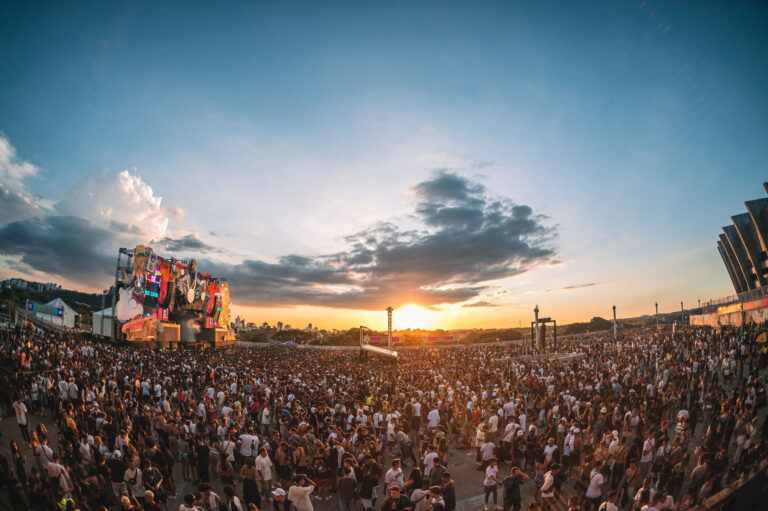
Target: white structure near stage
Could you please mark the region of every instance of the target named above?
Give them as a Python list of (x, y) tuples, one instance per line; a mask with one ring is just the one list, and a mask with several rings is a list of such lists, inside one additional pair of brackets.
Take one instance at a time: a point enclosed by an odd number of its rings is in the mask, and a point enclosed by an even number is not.
[(63, 309), (63, 315), (59, 317), (59, 316), (41, 312), (35, 312), (35, 316), (37, 320), (50, 323), (53, 325), (61, 326), (67, 328), (74, 328), (80, 326), (80, 315), (65, 302), (61, 298), (57, 298), (43, 305), (56, 309)]
[(92, 318), (93, 334), (108, 338), (112, 338), (114, 334), (113, 329), (114, 314), (112, 306), (103, 310), (94, 312)]

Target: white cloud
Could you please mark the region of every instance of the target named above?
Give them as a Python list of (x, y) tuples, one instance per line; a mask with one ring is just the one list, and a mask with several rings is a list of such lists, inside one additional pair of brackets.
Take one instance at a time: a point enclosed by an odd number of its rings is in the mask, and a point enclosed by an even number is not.
[(38, 168), (34, 165), (28, 162), (18, 159), (14, 148), (6, 137), (0, 135), (0, 183), (7, 189), (13, 192), (24, 192), (24, 179), (34, 175), (38, 172)]
[(0, 134), (0, 223), (7, 223), (17, 220), (40, 216), (45, 214), (46, 204), (41, 198), (32, 196), (25, 188), (25, 179), (35, 175), (39, 169), (34, 165), (18, 158), (14, 147), (6, 137)]
[(162, 238), (166, 235), (170, 219), (179, 220), (183, 217), (183, 211), (178, 208), (162, 207), (162, 197), (155, 195), (152, 189), (140, 176), (125, 170), (117, 174), (103, 170), (83, 176), (74, 183), (55, 206), (55, 210), (59, 215), (76, 216), (90, 220), (96, 224), (115, 230), (121, 234), (139, 238), (145, 241)]

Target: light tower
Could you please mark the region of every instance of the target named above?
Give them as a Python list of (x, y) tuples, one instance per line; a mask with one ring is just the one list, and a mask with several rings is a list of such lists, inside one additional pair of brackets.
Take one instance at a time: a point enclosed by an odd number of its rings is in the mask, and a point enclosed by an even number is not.
[[(538, 317), (539, 311), (538, 305), (535, 305), (534, 312), (535, 316), (535, 342), (534, 349), (538, 349), (540, 346), (540, 337)], [(534, 339), (532, 339), (532, 343), (533, 341)]]
[(616, 340), (617, 334), (617, 329), (616, 310), (616, 306), (614, 305), (612, 306), (613, 312), (613, 333), (614, 341)]
[(387, 311), (388, 323), (388, 349), (390, 349), (391, 351), (392, 345), (392, 315), (393, 309), (390, 305), (386, 310)]
[(656, 321), (656, 327), (658, 331), (659, 325), (659, 321), (658, 306), (658, 302), (655, 302)]
[(684, 320), (684, 310), (683, 301), (681, 301), (681, 327), (683, 326)]

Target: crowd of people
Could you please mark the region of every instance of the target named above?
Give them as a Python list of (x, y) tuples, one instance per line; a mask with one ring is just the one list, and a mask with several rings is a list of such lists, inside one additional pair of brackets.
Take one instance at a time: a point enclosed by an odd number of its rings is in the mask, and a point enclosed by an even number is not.
[[(335, 498), (340, 511), (454, 511), (458, 492), (481, 495), (486, 509), (639, 511), (685, 510), (754, 473), (766, 457), (765, 346), (754, 342), (758, 326), (741, 328), (689, 329), (675, 333), (627, 332), (617, 342), (609, 335), (570, 340), (558, 348), (574, 357), (526, 358), (522, 347), (487, 345), (401, 350), (397, 360), (346, 350), (320, 350), (279, 347), (149, 350), (97, 341), (84, 334), (46, 332), (31, 328), (0, 328), (1, 365), (7, 372), (2, 410), (19, 429), (0, 451), (0, 477), (10, 509), (189, 511), (310, 511)], [(471, 473), (451, 474), (459, 456), (473, 463)]]

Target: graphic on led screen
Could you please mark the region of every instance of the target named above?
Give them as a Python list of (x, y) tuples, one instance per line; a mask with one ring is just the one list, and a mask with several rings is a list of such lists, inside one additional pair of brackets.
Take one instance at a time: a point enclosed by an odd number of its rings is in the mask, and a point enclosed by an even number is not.
[(229, 287), (226, 281), (198, 271), (195, 259), (184, 260), (168, 259), (154, 253), (151, 247), (140, 245), (134, 249), (129, 268), (120, 268), (121, 281), (118, 285), (119, 289), (116, 310), (117, 319), (123, 324), (122, 329), (128, 341), (153, 341), (165, 344), (202, 342), (216, 344), (217, 340), (230, 340), (234, 338), (229, 322)]

